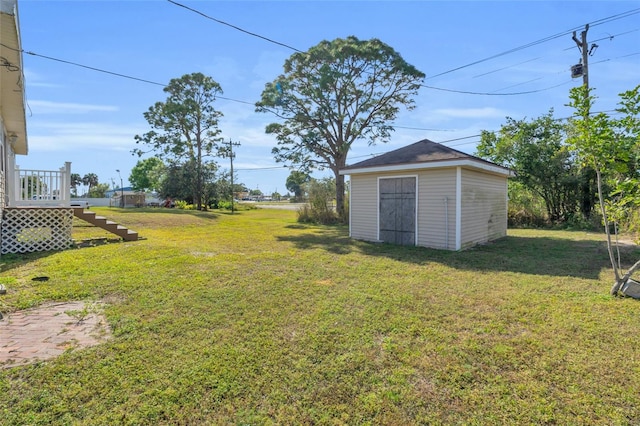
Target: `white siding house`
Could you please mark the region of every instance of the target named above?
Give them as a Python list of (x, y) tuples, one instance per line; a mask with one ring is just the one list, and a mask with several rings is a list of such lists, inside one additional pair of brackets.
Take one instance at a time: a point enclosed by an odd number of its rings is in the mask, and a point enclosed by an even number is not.
[(339, 173), (350, 176), (350, 234), (352, 238), (370, 241), (422, 246), (440, 249), (459, 250), (506, 236), (507, 226), (507, 178), (511, 175), (508, 169), (428, 140), (423, 140), (405, 147), (346, 167)]
[(74, 214), (78, 216), (83, 209), (72, 208), (70, 193), (70, 162), (55, 170), (24, 170), (19, 168), (15, 156), (28, 154), (24, 69), (19, 25), (17, 0), (0, 0), (0, 254), (56, 250), (68, 248), (73, 243), (71, 235)]

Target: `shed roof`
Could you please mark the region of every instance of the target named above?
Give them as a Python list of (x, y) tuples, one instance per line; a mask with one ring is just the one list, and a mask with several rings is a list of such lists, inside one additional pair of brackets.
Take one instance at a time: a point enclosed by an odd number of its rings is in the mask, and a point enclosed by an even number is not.
[(462, 166), (479, 169), (508, 176), (512, 173), (509, 169), (485, 160), (445, 146), (427, 139), (424, 139), (415, 143), (357, 163), (347, 166), (340, 171), (341, 174), (351, 174), (420, 169)]

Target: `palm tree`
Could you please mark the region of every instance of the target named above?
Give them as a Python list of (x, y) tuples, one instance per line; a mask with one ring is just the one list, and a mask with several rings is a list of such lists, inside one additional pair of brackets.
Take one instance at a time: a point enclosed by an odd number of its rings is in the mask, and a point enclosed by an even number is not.
[(83, 183), (83, 180), (80, 175), (76, 173), (72, 173), (71, 176), (71, 188), (73, 189), (74, 195), (76, 198), (78, 196), (77, 191), (77, 187)]
[(92, 187), (98, 184), (98, 177), (96, 174), (92, 173), (87, 173), (82, 179), (82, 183), (87, 186), (88, 186), (88, 189), (87, 194), (90, 193)]

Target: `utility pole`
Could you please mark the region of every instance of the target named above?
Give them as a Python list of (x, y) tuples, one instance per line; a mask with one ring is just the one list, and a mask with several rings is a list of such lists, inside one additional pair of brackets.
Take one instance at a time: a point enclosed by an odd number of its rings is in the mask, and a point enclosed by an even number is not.
[[(591, 49), (589, 49), (589, 45), (587, 43), (587, 31), (589, 31), (589, 23), (584, 27), (584, 31), (580, 34), (581, 41), (580, 39), (579, 41), (575, 31), (573, 33), (573, 41), (575, 41), (578, 46), (578, 48), (582, 54), (582, 65), (581, 69), (582, 77), (582, 83), (587, 90), (589, 90), (589, 55), (594, 52), (598, 45), (594, 43), (591, 45)], [(575, 71), (573, 66), (571, 71)]]
[(240, 146), (239, 142), (233, 142), (230, 138), (228, 143), (224, 143), (225, 145), (225, 155), (230, 158), (230, 171), (231, 193), (231, 213), (234, 214), (234, 181), (233, 160), (236, 154), (232, 151), (234, 146)]

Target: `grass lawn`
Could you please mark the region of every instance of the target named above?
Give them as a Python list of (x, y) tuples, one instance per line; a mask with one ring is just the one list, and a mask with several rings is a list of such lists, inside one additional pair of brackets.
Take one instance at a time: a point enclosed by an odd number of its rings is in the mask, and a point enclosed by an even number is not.
[[(100, 346), (66, 352), (55, 360), (0, 371), (0, 425), (223, 424), (375, 424), (591, 424), (614, 425), (640, 424), (640, 347), (638, 343), (639, 301), (609, 297), (612, 276), (602, 235), (577, 232), (515, 230), (496, 243), (459, 253), (351, 241), (346, 228), (298, 225), (295, 212), (268, 209), (226, 213), (154, 209), (126, 210), (95, 208), (100, 213), (139, 232), (146, 239), (130, 243), (103, 244), (55, 253), (0, 257), (1, 276), (15, 279), (2, 301), (17, 310), (51, 300), (102, 300), (115, 337)], [(640, 249), (623, 250), (625, 265), (640, 258)], [(96, 235), (96, 229), (79, 226), (74, 232), (79, 239)], [(30, 280), (38, 274), (51, 277), (44, 283)]]

